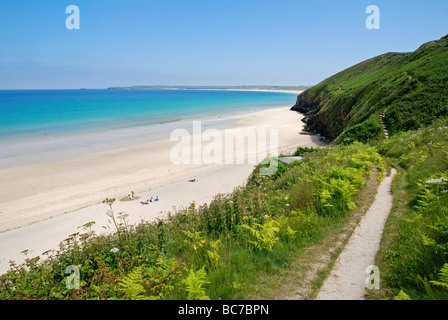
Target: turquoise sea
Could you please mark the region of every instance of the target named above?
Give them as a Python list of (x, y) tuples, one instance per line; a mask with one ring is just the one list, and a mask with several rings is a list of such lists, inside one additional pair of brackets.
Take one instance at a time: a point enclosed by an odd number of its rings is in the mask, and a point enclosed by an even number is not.
[(295, 103), (296, 95), (291, 93), (211, 90), (122, 90), (100, 89), (98, 90), (0, 90), (0, 142), (62, 136), (107, 130), (151, 125), (204, 116), (217, 116), (234, 112), (243, 112), (278, 106), (291, 106)]
[(205, 90), (114, 90), (110, 89), (94, 90), (0, 90), (0, 169), (32, 164), (68, 160), (85, 154), (142, 144), (150, 141), (170, 139), (170, 133), (179, 127), (190, 131), (193, 119), (207, 121), (207, 128), (222, 128), (227, 126), (226, 116), (262, 110), (268, 108), (294, 105), (298, 95), (291, 93), (251, 91)]

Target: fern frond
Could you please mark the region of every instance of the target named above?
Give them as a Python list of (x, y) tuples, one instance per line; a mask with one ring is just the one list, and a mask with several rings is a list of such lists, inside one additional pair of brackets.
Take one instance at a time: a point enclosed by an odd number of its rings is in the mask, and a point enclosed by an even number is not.
[(130, 273), (118, 281), (118, 285), (120, 286), (119, 291), (123, 293), (129, 300), (153, 300), (158, 298), (156, 297), (149, 297), (144, 295), (146, 292), (143, 285), (144, 279), (143, 272), (141, 268), (136, 268)]
[(393, 299), (394, 300), (411, 300), (411, 299), (405, 292), (401, 290)]
[(448, 282), (432, 281), (430, 281), (431, 284), (442, 287), (447, 288), (448, 288)]
[(434, 285), (439, 286), (446, 288), (448, 288), (448, 263), (445, 263), (439, 272), (439, 281), (430, 281), (430, 283)]
[(176, 258), (172, 257), (173, 258), (167, 258), (165, 255), (161, 254), (158, 258), (156, 262), (156, 265), (163, 270), (169, 270), (177, 266), (177, 262)]
[(205, 290), (202, 285), (208, 284), (207, 277), (206, 271), (203, 268), (195, 272), (193, 269), (190, 269), (188, 275), (186, 279), (182, 281), (185, 284), (187, 293), (187, 300), (210, 300), (210, 298), (205, 294)]
[[(242, 225), (241, 227), (247, 230), (251, 233), (251, 235), (257, 238), (258, 238), (260, 233), (259, 232), (259, 231), (253, 228), (248, 225)], [(254, 224), (259, 226), (261, 225), (258, 224)]]
[(247, 225), (243, 225), (242, 227), (250, 231), (251, 235), (256, 238), (256, 241), (248, 241), (251, 243), (259, 250), (265, 249), (271, 251), (274, 245), (278, 242), (279, 238), (276, 236), (280, 229), (278, 226), (278, 222), (274, 220), (270, 220), (272, 221), (267, 222), (263, 225), (259, 224), (254, 224), (261, 230), (257, 230)]
[(425, 236), (427, 235), (421, 234), (423, 243), (426, 246), (431, 246), (436, 244), (435, 240), (432, 239), (432, 238)]
[(296, 238), (295, 237), (295, 234), (299, 231), (294, 230), (289, 226), (287, 226), (286, 231), (287, 236), (291, 238), (292, 239)]

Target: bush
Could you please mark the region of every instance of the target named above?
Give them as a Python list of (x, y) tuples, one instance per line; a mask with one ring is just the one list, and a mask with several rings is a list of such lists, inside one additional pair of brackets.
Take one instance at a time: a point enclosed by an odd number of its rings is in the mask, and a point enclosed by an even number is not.
[(384, 136), (382, 128), (378, 117), (373, 117), (368, 120), (349, 128), (349, 129), (342, 134), (336, 141), (336, 143), (348, 144), (352, 143), (356, 141), (366, 143)]

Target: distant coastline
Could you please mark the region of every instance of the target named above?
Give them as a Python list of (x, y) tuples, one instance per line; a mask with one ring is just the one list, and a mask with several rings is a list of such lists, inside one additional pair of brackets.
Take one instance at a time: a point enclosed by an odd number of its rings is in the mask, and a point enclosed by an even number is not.
[(150, 86), (140, 85), (134, 86), (116, 87), (112, 87), (106, 88), (112, 90), (220, 90), (243, 91), (259, 91), (278, 92), (295, 93), (299, 94), (311, 86), (253, 86), (249, 85), (233, 86), (177, 86), (155, 85)]

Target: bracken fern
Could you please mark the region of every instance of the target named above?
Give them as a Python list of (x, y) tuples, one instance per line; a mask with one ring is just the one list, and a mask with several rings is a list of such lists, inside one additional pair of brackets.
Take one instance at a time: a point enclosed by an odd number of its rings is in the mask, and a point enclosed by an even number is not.
[(211, 300), (205, 293), (205, 288), (203, 288), (204, 285), (209, 283), (207, 279), (207, 274), (203, 267), (197, 271), (190, 269), (186, 278), (181, 282), (185, 284), (187, 295), (187, 299), (190, 300)]
[(277, 234), (279, 231), (278, 222), (274, 220), (270, 220), (263, 225), (256, 223), (255, 226), (258, 230), (247, 225), (242, 225), (243, 228), (249, 231), (252, 236), (256, 238), (256, 241), (248, 241), (253, 244), (255, 248), (261, 251), (264, 250), (271, 251), (274, 245), (278, 242), (279, 238)]

